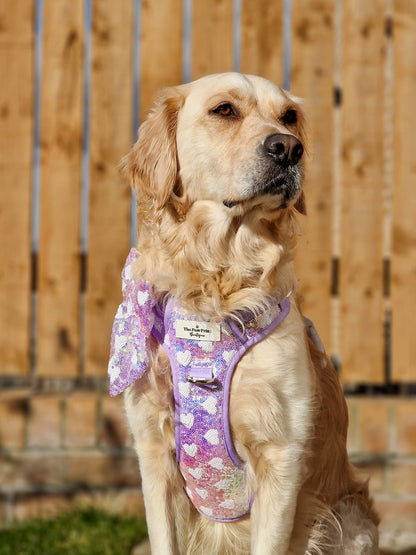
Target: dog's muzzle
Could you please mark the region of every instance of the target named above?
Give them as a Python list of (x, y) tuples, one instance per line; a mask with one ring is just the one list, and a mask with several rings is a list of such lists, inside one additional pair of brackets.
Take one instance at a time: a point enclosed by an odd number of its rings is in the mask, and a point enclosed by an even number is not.
[[(301, 172), (299, 163), (304, 153), (304, 149), (300, 140), (292, 134), (286, 134), (276, 133), (266, 137), (262, 146), (263, 154), (269, 161), (269, 169), (267, 177), (259, 188), (259, 192), (263, 194), (282, 195), (286, 201), (290, 201), (294, 199), (299, 192), (301, 184)], [(270, 164), (270, 158), (272, 158), (272, 162)]]
[(304, 151), (301, 141), (291, 134), (284, 134), (276, 133), (266, 137), (263, 143), (260, 147), (260, 155), (267, 168), (265, 172), (254, 187), (252, 194), (241, 200), (226, 200), (222, 203), (228, 208), (232, 208), (237, 205), (246, 200), (250, 200), (260, 195), (282, 195), (284, 200), (282, 207), (285, 207), (287, 203), (295, 199), (299, 192), (301, 187), (301, 179), (302, 175), (300, 164)]

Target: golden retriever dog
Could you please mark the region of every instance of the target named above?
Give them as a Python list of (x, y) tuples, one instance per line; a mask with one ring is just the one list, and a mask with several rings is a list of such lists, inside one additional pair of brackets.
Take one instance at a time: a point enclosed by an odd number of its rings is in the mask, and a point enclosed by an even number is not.
[[(300, 313), (292, 255), (297, 237), (297, 214), (305, 211), (302, 185), (306, 145), (304, 116), (300, 100), (261, 77), (228, 73), (207, 76), (194, 82), (163, 90), (140, 129), (137, 142), (124, 161), (125, 170), (137, 192), (138, 240), (129, 278), (151, 288), (136, 293), (146, 299), (150, 293), (162, 312), (171, 301), (179, 313), (193, 320), (209, 334), (212, 326), (225, 335), (235, 328), (236, 341), (269, 310), (286, 311), (275, 327), (266, 331), (258, 342), (250, 343), (234, 366), (228, 384), (213, 386), (216, 378), (188, 376), (181, 386), (199, 388), (207, 410), (211, 414), (210, 396), (224, 388), (222, 423), (239, 476), (215, 482), (216, 491), (230, 487), (243, 489), (250, 500), (247, 511), (237, 518), (217, 519), (208, 505), (208, 490), (195, 488), (205, 504), (200, 505), (185, 485), (186, 473), (203, 475), (198, 462), (186, 471), (177, 464), (175, 449), (179, 426), (188, 427), (195, 416), (179, 414), (169, 352), (153, 334), (146, 337), (146, 371), (125, 388), (125, 407), (139, 460), (151, 548), (155, 555), (184, 554), (212, 555), (357, 554), (378, 554), (377, 518), (365, 483), (348, 460), (346, 445), (348, 420), (347, 407), (335, 371), (325, 355), (314, 328)], [(181, 447), (192, 457), (205, 456), (205, 439), (215, 444), (218, 432), (209, 435), (195, 426), (193, 441)], [(224, 511), (236, 505), (232, 499), (221, 497)], [(197, 344), (208, 352), (219, 338)], [(190, 364), (191, 351), (182, 351), (183, 365)], [(217, 455), (208, 464), (224, 469)], [(131, 337), (120, 342), (126, 347)]]

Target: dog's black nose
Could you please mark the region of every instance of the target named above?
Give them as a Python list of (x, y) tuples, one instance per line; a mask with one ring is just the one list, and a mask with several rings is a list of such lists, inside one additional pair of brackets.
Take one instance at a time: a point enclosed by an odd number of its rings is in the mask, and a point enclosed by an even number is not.
[(304, 151), (302, 143), (294, 136), (290, 134), (274, 134), (267, 136), (264, 142), (264, 147), (267, 153), (273, 156), (278, 163), (286, 163), (290, 165), (296, 165), (300, 160)]

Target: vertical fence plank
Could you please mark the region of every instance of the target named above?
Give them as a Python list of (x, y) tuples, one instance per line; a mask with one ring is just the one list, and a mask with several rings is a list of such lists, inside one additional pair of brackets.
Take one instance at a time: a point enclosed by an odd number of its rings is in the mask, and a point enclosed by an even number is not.
[(132, 97), (132, 71), (133, 3), (114, 0), (92, 0), (91, 98), (90, 119), (90, 190), (87, 275), (86, 354), (85, 375), (104, 376), (108, 360), (111, 326), (116, 307), (121, 297), (121, 286), (120, 273), (129, 249), (130, 241), (130, 212), (131, 196), (129, 186), (122, 182), (118, 167), (120, 161), (131, 145)]
[(0, 73), (2, 77), (2, 84), (0, 88), (0, 281), (0, 374), (27, 374), (29, 366), (30, 295), (30, 263), (31, 237), (30, 233), (33, 137), (33, 85), (34, 31), (33, 27), (34, 2), (29, 0), (11, 0), (0, 3)]
[(143, 0), (141, 16), (141, 42), (140, 46), (141, 56), (140, 105), (140, 112), (143, 119), (152, 105), (157, 91), (163, 87), (181, 84), (182, 77), (182, 0)]
[(295, 258), (303, 310), (314, 322), (328, 349), (330, 344), (332, 228), (333, 140), (334, 113), (333, 100), (334, 59), (334, 0), (293, 0), (292, 5), (293, 20), (292, 45), (292, 89), (294, 93), (304, 98), (304, 105), (310, 130), (310, 144), (311, 158), (307, 156), (305, 186), (307, 217), (301, 219), (302, 235)]
[(259, 75), (275, 82), (278, 86), (283, 86), (283, 0), (259, 0), (255, 2), (251, 0), (243, 0), (242, 4), (241, 27), (241, 72)]
[(192, 79), (196, 79), (207, 74), (229, 71), (233, 71), (233, 4), (232, 0), (218, 0), (214, 2), (210, 0), (199, 0), (193, 4), (192, 45)]
[(79, 300), (80, 290), (80, 248), (79, 244), (80, 230), (80, 205), (83, 113), (82, 105), (84, 36), (83, 31), (83, 0), (44, 0), (44, 24), (41, 93), (41, 174), (39, 267), (38, 290), (37, 367), (37, 375), (76, 376), (79, 368), (80, 328)]
[(381, 382), (383, 377), (383, 326), (382, 253), (383, 131), (384, 54), (385, 0), (366, 2), (353, 0), (344, 4), (343, 43), (343, 122), (342, 169), (343, 173), (342, 248), (340, 279), (341, 311), (341, 349), (342, 377), (344, 382)]
[(415, 100), (416, 96), (416, 66), (415, 62), (416, 40), (416, 3), (405, 0), (397, 0), (394, 4), (395, 8), (394, 19), (394, 57), (395, 79), (394, 118), (395, 131), (394, 140), (394, 178), (393, 242), (392, 263), (392, 357), (393, 379), (399, 381), (416, 381), (416, 342), (414, 338), (416, 323), (416, 229), (415, 221), (416, 207), (416, 174), (414, 133), (416, 126)]

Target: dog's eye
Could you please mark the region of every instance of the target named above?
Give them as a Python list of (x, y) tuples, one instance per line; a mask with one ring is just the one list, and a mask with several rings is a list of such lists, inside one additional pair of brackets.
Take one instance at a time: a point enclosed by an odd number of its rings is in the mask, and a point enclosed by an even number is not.
[(298, 118), (296, 110), (292, 109), (288, 109), (285, 113), (282, 118), (283, 123), (286, 125), (291, 125), (296, 123)]
[(212, 112), (219, 115), (223, 117), (235, 117), (237, 114), (232, 104), (228, 103), (223, 103), (216, 108), (212, 110)]

